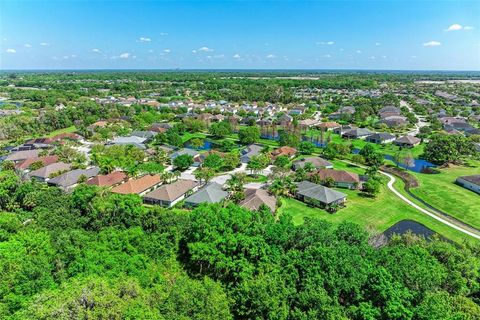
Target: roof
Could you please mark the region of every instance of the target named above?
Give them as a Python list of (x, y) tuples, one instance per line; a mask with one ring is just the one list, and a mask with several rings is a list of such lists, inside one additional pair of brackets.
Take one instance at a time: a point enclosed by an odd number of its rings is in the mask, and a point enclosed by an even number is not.
[(346, 198), (347, 195), (343, 193), (337, 191), (314, 183), (307, 181), (303, 181), (298, 183), (297, 184), (297, 194), (310, 198), (315, 199), (323, 203), (328, 204)]
[(111, 190), (112, 192), (122, 194), (139, 194), (160, 183), (161, 179), (159, 175), (146, 175), (136, 179), (131, 179), (124, 183), (116, 187)]
[(139, 137), (141, 138), (150, 139), (159, 133), (152, 131), (133, 131), (131, 134), (131, 136)]
[(245, 189), (245, 199), (239, 203), (240, 206), (250, 210), (258, 210), (262, 204), (266, 205), (273, 213), (276, 209), (276, 202), (277, 202), (276, 198), (268, 193), (268, 191), (261, 189)]
[(170, 157), (173, 160), (179, 156), (186, 154), (191, 155), (189, 156), (195, 157), (200, 154), (199, 153), (199, 152), (195, 150), (187, 148), (183, 148), (171, 154)]
[(207, 203), (216, 203), (220, 202), (228, 196), (228, 192), (224, 191), (221, 185), (215, 182), (211, 182), (201, 189), (186, 199), (185, 200), (186, 203), (196, 204)]
[(15, 168), (19, 170), (25, 170), (29, 168), (33, 163), (37, 162), (41, 162), (43, 167), (47, 165), (52, 164), (58, 161), (58, 156), (54, 155), (49, 156), (39, 157), (26, 159), (20, 162), (15, 165)]
[(420, 143), (421, 140), (419, 138), (409, 135), (405, 135), (395, 140), (395, 143), (408, 144), (414, 145), (415, 144)]
[(347, 136), (352, 136), (356, 137), (365, 136), (372, 134), (372, 133), (369, 129), (365, 128), (354, 128), (356, 129), (349, 130), (343, 134)]
[(95, 185), (103, 187), (109, 187), (119, 183), (127, 179), (127, 175), (123, 172), (119, 171), (115, 171), (105, 175), (99, 175), (92, 178), (86, 182), (86, 184), (91, 185)]
[(118, 137), (111, 141), (111, 143), (116, 144), (130, 144), (128, 143), (135, 144), (141, 144), (147, 140), (145, 137), (141, 137), (132, 135), (133, 136), (130, 136)]
[(322, 181), (328, 177), (332, 178), (334, 181), (338, 182), (355, 183), (359, 183), (360, 179), (358, 174), (342, 170), (326, 169), (318, 169), (317, 173)]
[(339, 124), (335, 122), (321, 122), (323, 123), (319, 123), (317, 126), (321, 128), (325, 128), (330, 129), (340, 127), (340, 124)]
[(281, 147), (276, 149), (272, 151), (272, 155), (273, 157), (284, 156), (292, 156), (296, 154), (297, 150), (297, 149), (287, 146), (283, 146)]
[(61, 162), (57, 162), (49, 165), (47, 165), (39, 169), (33, 171), (29, 173), (29, 177), (47, 178), (51, 175), (60, 171), (70, 170), (71, 169), (71, 165), (66, 163)]
[(86, 169), (78, 169), (69, 171), (54, 178), (49, 180), (48, 183), (56, 185), (62, 187), (68, 187), (73, 185), (77, 183), (81, 176), (85, 176), (87, 179), (94, 176), (98, 175), (101, 170), (97, 167), (93, 167)]
[(170, 202), (176, 200), (190, 190), (196, 187), (199, 184), (195, 181), (191, 180), (178, 180), (173, 183), (164, 185), (153, 191), (146, 194), (143, 198), (147, 198), (155, 200), (168, 201)]
[(375, 133), (369, 136), (367, 139), (379, 140), (381, 141), (390, 140), (395, 138), (395, 136), (391, 134), (383, 132), (379, 132), (381, 133)]
[(18, 161), (27, 159), (32, 158), (37, 158), (39, 155), (41, 151), (42, 150), (35, 149), (33, 150), (29, 150), (19, 151), (9, 154), (5, 159), (5, 161)]
[(316, 168), (320, 168), (333, 166), (334, 165), (330, 162), (322, 158), (318, 157), (306, 157), (306, 158), (298, 160), (294, 162), (294, 167), (297, 168), (302, 168), (304, 167), (306, 163), (310, 163)]
[(476, 185), (479, 185), (480, 187), (480, 174), (477, 175), (463, 176), (456, 178), (458, 179), (462, 179)]

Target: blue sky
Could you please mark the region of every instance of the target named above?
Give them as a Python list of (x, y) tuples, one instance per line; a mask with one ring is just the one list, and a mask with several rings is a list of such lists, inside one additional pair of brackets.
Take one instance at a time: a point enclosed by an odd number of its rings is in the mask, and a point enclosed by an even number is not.
[(50, 1), (0, 1), (0, 69), (124, 69), (141, 68), (154, 69), (177, 68), (254, 68), (349, 69), (480, 70), (480, 1), (216, 1)]

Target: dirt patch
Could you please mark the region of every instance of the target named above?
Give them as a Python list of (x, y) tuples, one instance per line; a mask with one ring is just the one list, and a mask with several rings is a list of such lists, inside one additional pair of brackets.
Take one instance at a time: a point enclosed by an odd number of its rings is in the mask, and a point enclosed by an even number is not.
[(402, 170), (396, 167), (384, 166), (383, 165), (380, 169), (385, 172), (393, 174), (401, 178), (404, 182), (407, 189), (411, 188), (415, 188), (419, 186), (418, 180), (413, 176), (404, 170)]

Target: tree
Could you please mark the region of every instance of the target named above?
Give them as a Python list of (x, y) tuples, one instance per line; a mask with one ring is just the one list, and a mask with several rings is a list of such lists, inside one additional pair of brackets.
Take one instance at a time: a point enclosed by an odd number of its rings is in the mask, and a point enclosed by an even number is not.
[(288, 131), (281, 130), (279, 133), (279, 142), (280, 146), (288, 146), (296, 148), (299, 144), (300, 143), (300, 139), (297, 134), (286, 132)]
[(369, 196), (374, 197), (379, 193), (380, 189), (380, 183), (376, 177), (372, 176), (371, 175), (365, 183), (363, 183), (362, 190), (365, 194)]
[(227, 179), (226, 183), (228, 190), (233, 191), (243, 191), (243, 187), (246, 182), (246, 177), (245, 173), (236, 173), (232, 174), (228, 180)]
[(183, 171), (187, 169), (192, 165), (193, 165), (194, 161), (192, 156), (188, 154), (184, 154), (177, 157), (173, 160), (173, 164), (178, 170)]
[(12, 161), (4, 161), (1, 165), (1, 169), (5, 171), (13, 171), (15, 168), (15, 163)]
[(383, 164), (384, 160), (384, 159), (383, 155), (377, 152), (374, 147), (370, 144), (367, 144), (360, 150), (359, 154), (365, 159), (365, 164), (375, 169), (376, 170)]
[(214, 171), (219, 171), (224, 165), (224, 159), (217, 153), (210, 153), (204, 160), (202, 166), (208, 168), (212, 169)]
[(475, 150), (472, 142), (462, 135), (456, 135), (434, 134), (425, 146), (424, 154), (423, 156), (426, 160), (438, 165), (443, 165), (447, 163), (458, 163), (463, 158), (475, 154)]
[(203, 139), (195, 138), (190, 141), (190, 145), (193, 146), (191, 147), (197, 150), (201, 149), (204, 145), (204, 143)]
[(203, 181), (203, 182), (207, 183), (215, 176), (215, 172), (212, 168), (206, 167), (201, 167), (194, 171), (194, 174), (195, 178), (201, 182)]
[(267, 167), (270, 161), (269, 157), (268, 156), (264, 154), (259, 154), (261, 155), (252, 156), (247, 164), (247, 169), (251, 170), (252, 174), (256, 176), (259, 172)]
[(308, 155), (312, 154), (313, 153), (315, 149), (315, 145), (312, 143), (308, 141), (302, 141), (301, 143), (300, 141), (298, 148), (301, 154)]
[(222, 122), (213, 123), (210, 127), (208, 132), (216, 138), (221, 138), (226, 136), (232, 133), (232, 129), (230, 123), (226, 121), (220, 121)]
[(260, 131), (258, 127), (256, 126), (248, 126), (250, 127), (245, 127), (240, 129), (239, 133), (239, 137), (240, 143), (246, 145), (258, 142), (260, 139)]
[(239, 151), (233, 151), (223, 155), (223, 163), (224, 169), (228, 170), (232, 170), (238, 167), (240, 163), (240, 154), (237, 152)]
[(276, 158), (274, 162), (274, 165), (279, 167), (286, 168), (290, 163), (290, 161), (289, 157), (281, 155)]
[(331, 188), (335, 186), (335, 180), (331, 177), (327, 177), (322, 181), (322, 185), (323, 185), (327, 187)]

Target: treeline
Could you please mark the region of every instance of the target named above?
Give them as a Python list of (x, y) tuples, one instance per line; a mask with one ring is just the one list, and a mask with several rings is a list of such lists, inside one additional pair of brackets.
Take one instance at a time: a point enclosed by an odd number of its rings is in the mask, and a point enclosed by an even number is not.
[(456, 245), (438, 240), (429, 242), (410, 236), (396, 238), (382, 248), (373, 248), (369, 243), (369, 235), (357, 225), (350, 223), (335, 225), (316, 219), (311, 219), (296, 227), (289, 216), (274, 217), (267, 211), (251, 212), (234, 205), (204, 205), (190, 212), (142, 206), (141, 199), (135, 195), (115, 195), (95, 187), (80, 185), (71, 195), (35, 182), (22, 182), (12, 171), (2, 171), (0, 175), (0, 303), (0, 318), (7, 319), (333, 319), (477, 319), (480, 313), (479, 248), (466, 245)]

